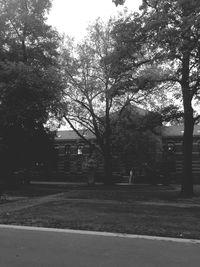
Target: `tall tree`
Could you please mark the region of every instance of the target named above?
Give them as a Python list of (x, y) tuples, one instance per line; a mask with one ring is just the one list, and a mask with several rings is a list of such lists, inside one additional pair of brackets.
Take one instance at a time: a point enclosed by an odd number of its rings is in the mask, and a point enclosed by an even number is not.
[(161, 116), (159, 113), (149, 112), (131, 105), (123, 109), (118, 119), (112, 121), (112, 146), (113, 154), (118, 162), (119, 170), (121, 166), (126, 172), (126, 176), (130, 171), (133, 167), (135, 170), (142, 170), (142, 166), (147, 163), (151, 166), (156, 166), (158, 162), (161, 148), (161, 144), (160, 137), (155, 131), (156, 127), (161, 125)]
[[(26, 142), (21, 144), (21, 154), (24, 154), (25, 159), (33, 153), (27, 150), (36, 131), (40, 132), (44, 130), (45, 124), (51, 117), (55, 117), (58, 112), (58, 108), (62, 93), (62, 82), (58, 60), (61, 39), (58, 33), (46, 24), (47, 14), (51, 6), (51, 1), (47, 0), (0, 0), (0, 26), (0, 37), (1, 41), (0, 48), (0, 120), (1, 134), (11, 150), (15, 149), (9, 144), (13, 143), (18, 144), (20, 140)], [(27, 136), (23, 140), (19, 136)]]
[[(118, 62), (123, 62), (126, 67), (130, 70), (138, 57), (135, 52), (138, 48), (138, 55), (145, 57), (148, 61), (147, 68), (157, 68), (159, 71), (157, 77), (149, 77), (145, 82), (153, 81), (160, 84), (167, 83), (174, 87), (176, 97), (180, 97), (183, 105), (184, 115), (183, 155), (183, 167), (182, 194), (188, 196), (193, 196), (192, 159), (193, 129), (195, 123), (199, 118), (194, 111), (194, 102), (198, 103), (199, 98), (200, 86), (199, 72), (200, 66), (199, 62), (200, 56), (199, 41), (200, 43), (200, 35), (199, 31), (200, 25), (200, 2), (197, 0), (159, 0), (144, 0), (140, 8), (141, 13), (135, 15), (119, 24), (116, 30), (119, 45), (117, 49), (119, 57)], [(118, 4), (122, 1), (112, 1)]]
[(87, 129), (95, 135), (96, 139), (96, 144), (89, 144), (95, 146), (102, 155), (104, 160), (105, 178), (105, 183), (110, 183), (112, 176), (112, 164), (111, 141), (111, 135), (112, 131), (111, 126), (111, 122), (113, 114), (117, 115), (117, 112), (127, 103), (134, 100), (132, 97), (133, 95), (128, 93), (119, 100), (119, 97), (113, 94), (116, 85), (120, 83), (120, 77), (113, 78), (111, 66), (105, 59), (113, 50), (113, 40), (111, 36), (111, 31), (113, 26), (113, 22), (111, 19), (106, 25), (100, 20), (98, 20), (88, 28), (88, 35), (82, 42), (74, 48), (74, 46), (71, 41), (69, 41), (63, 57), (63, 64), (66, 75), (66, 95), (64, 100), (67, 111), (64, 110), (64, 117), (69, 124), (77, 133), (82, 139), (89, 143), (79, 129)]

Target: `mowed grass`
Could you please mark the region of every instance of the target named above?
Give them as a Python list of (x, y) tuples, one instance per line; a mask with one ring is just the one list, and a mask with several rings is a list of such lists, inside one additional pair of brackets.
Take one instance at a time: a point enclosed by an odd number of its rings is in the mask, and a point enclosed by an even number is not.
[[(179, 192), (179, 188), (175, 187), (158, 187), (137, 185), (132, 187), (124, 186), (108, 187), (98, 186), (90, 188), (86, 186), (80, 187), (62, 187), (63, 194), (61, 198), (35, 206), (7, 213), (0, 214), (0, 223), (49, 227), (78, 229), (136, 234), (164, 236), (187, 238), (195, 238), (200, 239), (200, 207), (192, 204), (200, 204), (200, 197), (198, 196), (192, 200), (183, 200), (178, 197)], [(190, 206), (182, 206), (178, 203), (184, 204), (190, 203)], [(61, 188), (59, 187), (59, 193)]]

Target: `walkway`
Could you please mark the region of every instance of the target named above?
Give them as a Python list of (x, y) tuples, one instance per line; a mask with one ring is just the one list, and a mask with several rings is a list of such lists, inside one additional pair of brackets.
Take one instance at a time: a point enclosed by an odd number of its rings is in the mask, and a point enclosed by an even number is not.
[(18, 211), (23, 209), (28, 208), (53, 201), (57, 200), (62, 199), (64, 193), (57, 193), (59, 194), (55, 194), (41, 197), (35, 197), (27, 198), (29, 197), (20, 198), (17, 200), (5, 203), (0, 205), (0, 214), (7, 212)]

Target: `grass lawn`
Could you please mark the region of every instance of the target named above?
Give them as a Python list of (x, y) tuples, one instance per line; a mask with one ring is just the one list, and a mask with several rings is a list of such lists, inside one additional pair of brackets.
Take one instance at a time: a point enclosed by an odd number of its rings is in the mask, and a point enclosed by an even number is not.
[[(37, 204), (27, 208), (22, 208), (17, 211), (12, 211), (0, 213), (0, 223), (63, 228), (81, 229), (114, 232), (150, 235), (178, 237), (183, 238), (193, 238), (200, 239), (200, 187), (195, 187), (197, 196), (191, 200), (178, 198), (180, 188), (173, 186), (166, 187), (160, 186), (134, 185), (135, 186), (118, 186), (112, 187), (96, 186), (90, 188), (86, 186), (41, 186), (34, 186), (29, 189), (30, 195), (23, 193), (27, 199), (37, 199), (38, 197), (45, 196), (49, 194), (62, 193), (59, 197), (44, 203)], [(0, 208), (6, 204), (2, 203)], [(36, 193), (38, 188), (39, 194)]]

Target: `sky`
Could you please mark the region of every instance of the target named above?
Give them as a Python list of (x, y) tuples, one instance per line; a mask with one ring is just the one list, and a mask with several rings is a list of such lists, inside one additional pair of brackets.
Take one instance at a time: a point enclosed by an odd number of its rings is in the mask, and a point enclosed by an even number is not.
[(105, 21), (112, 16), (116, 16), (118, 12), (122, 11), (125, 6), (128, 10), (132, 10), (137, 11), (140, 4), (141, 4), (142, 0), (126, 0), (124, 7), (120, 6), (116, 7), (112, 0), (52, 0), (52, 8), (49, 14), (48, 19), (48, 24), (54, 26), (61, 33), (65, 33), (65, 34), (75, 38), (75, 40), (79, 41), (84, 37), (85, 33), (87, 27), (90, 22), (94, 22), (96, 18), (100, 17)]
[[(131, 11), (137, 11), (142, 0), (126, 0), (125, 6), (120, 6), (116, 7), (112, 0), (52, 0), (52, 7), (48, 17), (48, 23), (54, 27), (61, 33), (65, 33), (65, 34), (75, 38), (76, 41), (80, 41), (84, 36), (86, 32), (86, 29), (90, 22), (94, 22), (100, 16), (104, 21), (108, 20), (112, 16), (117, 16), (118, 12), (122, 11), (126, 7)], [(69, 129), (69, 125), (62, 125), (58, 130), (64, 130)]]

